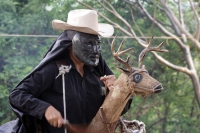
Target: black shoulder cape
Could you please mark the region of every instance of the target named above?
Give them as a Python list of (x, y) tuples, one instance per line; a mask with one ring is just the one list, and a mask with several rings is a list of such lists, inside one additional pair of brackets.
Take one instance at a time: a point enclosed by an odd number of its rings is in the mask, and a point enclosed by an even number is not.
[[(0, 132), (9, 133), (38, 133), (38, 128), (36, 118), (33, 117), (24, 113), (18, 109), (13, 105), (10, 102), (10, 105), (12, 109), (18, 118), (16, 120), (12, 121), (9, 122), (1, 126), (0, 127)], [(54, 42), (47, 52), (44, 57), (38, 65), (22, 80), (19, 82), (15, 88), (19, 86), (23, 81), (29, 77), (35, 72), (41, 68), (48, 63), (52, 61), (59, 60), (66, 49), (67, 49), (72, 45), (72, 41), (69, 36), (67, 32), (68, 31), (64, 31)], [(104, 73), (102, 71), (103, 69), (105, 64), (103, 59), (101, 55), (100, 58), (100, 60), (98, 66), (94, 68), (96, 72), (100, 74), (100, 75)]]

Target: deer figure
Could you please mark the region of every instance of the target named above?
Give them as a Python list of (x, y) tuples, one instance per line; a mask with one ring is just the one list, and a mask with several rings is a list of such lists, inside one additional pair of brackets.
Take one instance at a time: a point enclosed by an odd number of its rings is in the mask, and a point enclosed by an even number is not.
[(112, 87), (113, 88), (108, 94), (104, 102), (88, 127), (86, 131), (86, 133), (114, 133), (117, 123), (123, 110), (131, 95), (140, 95), (144, 97), (148, 96), (148, 95), (160, 92), (163, 89), (161, 83), (156, 80), (150, 76), (142, 63), (146, 53), (150, 51), (165, 52), (167, 52), (167, 50), (162, 50), (161, 47), (163, 45), (163, 41), (158, 47), (152, 48), (151, 45), (153, 38), (150, 41), (149, 45), (140, 53), (139, 58), (139, 63), (138, 68), (133, 68), (128, 64), (130, 56), (127, 57), (126, 61), (125, 61), (119, 57), (121, 55), (132, 50), (132, 48), (122, 51), (121, 50), (124, 40), (123, 40), (118, 49), (116, 53), (114, 50), (114, 45), (116, 38), (117, 37), (115, 37), (112, 42), (111, 46), (111, 50), (114, 57), (117, 60), (121, 63), (126, 67), (126, 69), (120, 68), (122, 72)]

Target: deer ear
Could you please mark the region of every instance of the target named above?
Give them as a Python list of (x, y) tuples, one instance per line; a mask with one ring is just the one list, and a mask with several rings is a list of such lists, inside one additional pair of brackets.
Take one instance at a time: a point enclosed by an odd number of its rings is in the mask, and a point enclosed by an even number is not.
[(130, 72), (130, 71), (120, 67), (117, 68), (122, 72), (126, 74), (129, 74)]

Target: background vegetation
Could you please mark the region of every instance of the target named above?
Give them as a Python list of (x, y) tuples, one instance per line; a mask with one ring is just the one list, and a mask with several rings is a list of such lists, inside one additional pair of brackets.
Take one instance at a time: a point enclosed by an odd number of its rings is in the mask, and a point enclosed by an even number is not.
[[(51, 21), (54, 19), (58, 19), (66, 21), (68, 12), (71, 10), (79, 8), (89, 8), (82, 4), (83, 1), (67, 0), (5, 0), (0, 0), (0, 83), (0, 125), (16, 118), (11, 110), (8, 103), (8, 96), (10, 92), (20, 80), (32, 70), (40, 61), (55, 39), (61, 32), (53, 30), (51, 26)], [(200, 128), (200, 112), (197, 100), (196, 99), (194, 89), (190, 76), (180, 71), (172, 69), (166, 65), (157, 60), (154, 55), (149, 53), (146, 57), (144, 63), (147, 69), (152, 76), (163, 84), (164, 89), (161, 93), (144, 98), (134, 96), (131, 108), (124, 116), (124, 118), (130, 120), (137, 119), (144, 122), (146, 125), (147, 133), (198, 133)], [(173, 39), (165, 38), (154, 38), (153, 45), (155, 46), (164, 41), (167, 45), (163, 46), (171, 52), (167, 53), (159, 54), (166, 59), (175, 64), (183, 66), (187, 66), (184, 56), (186, 55)], [(164, 35), (157, 27), (153, 27), (151, 22), (146, 18), (137, 10), (133, 7), (132, 11), (134, 15), (137, 25), (144, 34), (144, 37), (155, 36), (160, 37)], [(128, 21), (137, 34), (140, 33), (133, 21), (130, 10), (127, 10), (131, 7), (128, 3), (117, 0), (110, 0), (108, 1), (123, 18)], [(112, 58), (109, 45), (113, 38), (102, 38), (102, 53), (109, 66), (118, 77), (120, 73), (115, 67), (121, 65)], [(135, 39), (129, 36), (125, 42), (124, 49), (130, 47), (134, 47), (134, 50), (130, 52), (131, 56), (130, 62), (133, 67), (138, 67), (138, 56), (143, 48)], [(84, 3), (97, 10), (114, 22), (117, 23), (125, 29), (128, 30), (124, 23), (118, 19), (113, 15), (105, 10), (100, 4), (104, 2), (100, 1), (85, 0)], [(192, 12), (193, 11), (188, 9), (190, 3), (186, 0), (182, 0), (184, 7), (188, 31), (195, 31), (197, 23), (191, 16)], [(188, 42), (187, 45), (191, 47), (191, 54), (193, 58), (194, 65), (198, 74), (200, 69), (199, 62), (200, 53), (197, 46), (191, 46), (192, 42)], [(35, 36), (7, 36), (4, 34), (39, 35), (56, 35), (54, 36), (41, 37)], [(153, 14), (154, 10), (150, 7), (156, 6), (147, 2), (150, 1), (142, 1), (148, 11), (149, 11)], [(158, 11), (157, 18), (167, 23), (169, 20), (163, 15), (161, 11)], [(128, 36), (115, 25), (115, 35), (122, 36)], [(175, 8), (177, 5), (176, 1), (168, 1), (169, 7)], [(118, 44), (122, 41), (123, 37), (118, 37), (116, 44)], [(100, 21), (108, 23), (106, 19), (100, 16)], [(143, 40), (148, 42), (148, 38)], [(123, 56), (124, 59), (128, 54)], [(197, 9), (197, 13), (200, 14), (200, 13)]]

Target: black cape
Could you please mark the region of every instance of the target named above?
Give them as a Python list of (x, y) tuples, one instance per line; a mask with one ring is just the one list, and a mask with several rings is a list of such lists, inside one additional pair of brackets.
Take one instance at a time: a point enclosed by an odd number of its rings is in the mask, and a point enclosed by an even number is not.
[[(12, 109), (18, 118), (15, 120), (8, 122), (5, 124), (0, 126), (0, 133), (38, 133), (38, 129), (37, 122), (36, 118), (26, 114), (16, 108), (10, 103), (10, 105)], [(20, 85), (23, 81), (29, 77), (35, 72), (51, 61), (55, 60), (59, 60), (59, 59), (67, 48), (68, 48), (72, 45), (72, 41), (69, 36), (67, 32), (68, 31), (65, 31), (59, 36), (58, 37), (49, 49), (40, 63), (22, 80), (18, 84), (16, 87)], [(101, 55), (100, 56), (101, 61), (99, 62), (98, 66), (94, 67), (95, 70), (101, 75), (103, 75), (100, 73), (102, 73), (100, 69), (104, 67), (101, 62), (104, 62), (102, 61), (103, 59)], [(132, 102), (129, 102), (129, 103), (125, 112), (130, 108), (130, 103)]]
[[(16, 108), (10, 102), (10, 105), (12, 109), (18, 118), (15, 120), (9, 122), (1, 126), (0, 127), (0, 132), (5, 133), (38, 133), (38, 129), (37, 125), (36, 118), (33, 117), (24, 113)], [(49, 49), (40, 63), (22, 80), (18, 84), (16, 87), (20, 85), (23, 81), (29, 77), (35, 72), (51, 61), (55, 60), (59, 60), (59, 58), (61, 58), (64, 51), (72, 45), (72, 41), (68, 35), (67, 31), (65, 31), (58, 37)], [(96, 68), (97, 72), (98, 70), (98, 66), (99, 68), (101, 64), (100, 62)]]

